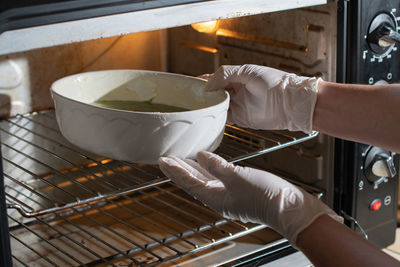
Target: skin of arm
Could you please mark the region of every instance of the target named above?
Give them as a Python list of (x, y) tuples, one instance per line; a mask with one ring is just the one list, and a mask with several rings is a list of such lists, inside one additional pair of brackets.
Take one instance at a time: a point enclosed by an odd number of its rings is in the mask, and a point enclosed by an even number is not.
[(384, 266), (389, 267), (396, 266), (400, 266), (400, 262), (383, 252), (361, 236), (344, 225), (337, 222), (327, 215), (321, 215), (309, 226), (298, 234), (296, 243), (298, 247), (308, 258), (315, 266), (320, 267), (353, 266), (351, 267), (361, 266), (365, 267), (372, 266)]
[[(319, 83), (317, 100), (313, 118), (313, 129), (322, 133), (344, 139), (373, 145), (400, 153), (400, 84), (382, 85), (376, 85), (342, 84), (323, 81)], [(310, 260), (316, 266), (400, 266), (400, 262), (380, 250), (360, 235), (326, 215), (322, 215), (318, 218), (308, 227), (299, 234), (296, 243), (299, 248)]]
[(322, 133), (344, 139), (373, 145), (396, 152), (400, 152), (400, 84), (380, 85), (373, 85), (343, 84), (327, 82), (323, 81), (319, 83), (317, 100), (314, 111), (313, 120), (313, 129)]

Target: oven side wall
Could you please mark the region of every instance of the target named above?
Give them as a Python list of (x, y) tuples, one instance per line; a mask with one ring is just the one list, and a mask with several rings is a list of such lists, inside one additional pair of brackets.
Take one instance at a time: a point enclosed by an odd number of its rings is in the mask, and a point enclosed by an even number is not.
[(165, 70), (165, 64), (162, 44), (165, 37), (165, 30), (161, 30), (114, 37), (33, 50), (24, 52), (0, 56), (0, 117), (4, 118), (33, 111), (43, 110), (54, 107), (50, 94), (50, 86), (56, 80), (65, 76), (83, 72), (107, 69), (134, 69), (157, 70)]

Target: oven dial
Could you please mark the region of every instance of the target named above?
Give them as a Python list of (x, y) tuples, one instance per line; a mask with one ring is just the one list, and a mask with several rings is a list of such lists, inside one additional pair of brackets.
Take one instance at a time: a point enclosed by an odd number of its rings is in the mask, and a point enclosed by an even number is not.
[(379, 57), (384, 57), (389, 54), (392, 50), (396, 42), (400, 42), (400, 35), (397, 31), (397, 24), (395, 19), (390, 15), (386, 13), (381, 13), (374, 18), (371, 23), (368, 30), (367, 41), (370, 48), (375, 54), (381, 56)]
[(384, 85), (388, 84), (388, 82), (384, 80), (380, 80), (376, 82), (375, 81), (374, 85)]
[(377, 147), (371, 147), (367, 153), (365, 157), (364, 168), (364, 173), (368, 181), (374, 184), (375, 190), (378, 186), (380, 184), (388, 181), (388, 178), (393, 178), (396, 174), (396, 170), (391, 152)]

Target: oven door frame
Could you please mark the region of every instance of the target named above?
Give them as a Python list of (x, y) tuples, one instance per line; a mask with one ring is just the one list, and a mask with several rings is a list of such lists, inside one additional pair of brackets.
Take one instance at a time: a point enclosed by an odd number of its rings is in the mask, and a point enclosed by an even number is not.
[[(0, 266), (12, 266), (12, 260), (10, 244), (8, 221), (6, 202), (3, 171), (2, 165), (2, 161), (0, 161), (0, 253), (1, 251), (0, 260)], [(0, 158), (2, 158), (1, 153), (0, 154)]]

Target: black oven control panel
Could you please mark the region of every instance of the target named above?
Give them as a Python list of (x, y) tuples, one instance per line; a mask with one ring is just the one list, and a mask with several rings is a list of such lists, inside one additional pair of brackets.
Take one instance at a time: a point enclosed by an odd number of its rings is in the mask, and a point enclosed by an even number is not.
[(337, 192), (335, 204), (335, 211), (343, 216), (347, 225), (367, 238), (376, 245), (383, 248), (393, 243), (395, 239), (395, 234), (397, 226), (397, 211), (399, 168), (399, 155), (394, 153), (374, 146), (341, 140), (343, 141), (337, 141), (335, 150), (343, 153), (337, 156), (335, 164), (342, 167), (335, 171), (335, 191)]
[[(345, 217), (346, 224), (366, 237), (380, 247), (385, 247), (394, 242), (397, 225), (397, 210), (399, 167), (399, 156), (391, 151), (368, 145), (336, 139), (335, 148), (335, 210)], [(338, 1), (338, 34), (337, 81), (344, 83), (368, 84), (372, 85), (381, 84), (400, 83), (400, 0), (361, 0), (347, 1)]]
[(389, 244), (394, 241), (395, 236), (393, 232), (397, 226), (397, 197), (399, 173), (399, 156), (392, 152), (373, 146), (361, 144), (357, 144), (357, 165), (360, 166), (356, 174), (357, 179), (354, 182), (353, 187), (355, 191), (355, 211), (352, 216), (357, 219), (358, 225), (354, 228), (360, 232), (365, 231), (368, 237), (382, 246)]
[(359, 64), (356, 73), (353, 74), (355, 79), (360, 83), (369, 84), (384, 84), (398, 82), (400, 81), (400, 72), (398, 71), (400, 67), (400, 34), (398, 34), (400, 17), (400, 6), (399, 1), (388, 0), (382, 1), (375, 1), (361, 1), (361, 16), (360, 21), (361, 31), (358, 35), (359, 47), (355, 64)]

